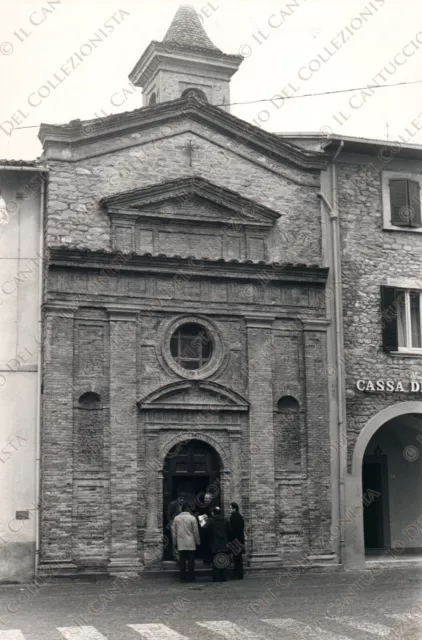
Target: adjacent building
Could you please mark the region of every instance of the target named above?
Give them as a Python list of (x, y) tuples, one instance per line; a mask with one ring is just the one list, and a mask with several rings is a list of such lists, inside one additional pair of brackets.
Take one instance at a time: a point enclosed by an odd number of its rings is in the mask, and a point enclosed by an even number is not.
[(44, 167), (34, 162), (0, 160), (0, 404), (1, 426), (0, 469), (1, 503), (0, 524), (0, 578), (1, 582), (28, 581), (33, 577), (35, 570), (38, 523), (38, 452), (40, 421), (40, 378), (39, 374), (41, 335), (41, 287), (43, 263), (42, 231), (42, 214), (45, 189), (46, 171)]
[[(355, 518), (347, 517), (345, 562), (351, 567), (364, 567), (364, 550), (368, 560), (391, 555), (399, 560), (408, 557), (412, 560), (422, 551), (422, 351), (421, 333), (422, 321), (422, 238), (421, 203), (422, 149), (405, 143), (389, 146), (382, 142), (359, 140), (332, 140), (328, 148), (340, 149), (336, 160), (341, 253), (341, 277), (344, 335), (345, 386), (348, 453), (344, 512), (356, 510)], [(361, 500), (363, 504), (362, 512), (353, 507)]]
[(305, 134), (287, 138), (308, 148), (328, 151), (332, 158), (321, 176), (321, 196), (323, 215), (323, 234), (330, 270), (327, 288), (327, 304), (336, 332), (337, 364), (332, 373), (337, 380), (338, 445), (332, 451), (333, 464), (338, 460), (341, 530), (338, 537), (340, 557), (345, 568), (361, 568), (380, 559), (400, 561), (413, 558), (422, 551), (422, 392), (422, 233), (421, 202), (422, 148), (403, 141), (393, 145), (380, 141), (332, 136), (328, 139)]

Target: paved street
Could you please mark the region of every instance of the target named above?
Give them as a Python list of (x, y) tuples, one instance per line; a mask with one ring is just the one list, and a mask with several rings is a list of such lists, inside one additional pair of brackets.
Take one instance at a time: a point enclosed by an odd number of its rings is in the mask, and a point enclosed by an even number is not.
[[(1, 640), (135, 640), (141, 638), (152, 640), (209, 640), (213, 638), (240, 640), (312, 639), (317, 640), (373, 640), (377, 638), (402, 638), (420, 640), (422, 632), (410, 635), (411, 617), (417, 615), (417, 602), (422, 603), (422, 569), (396, 569), (383, 571), (378, 577), (370, 572), (296, 575), (290, 577), (286, 574), (248, 575), (244, 581), (214, 584), (204, 577), (193, 585), (179, 585), (172, 576), (155, 577), (126, 581), (101, 580), (97, 582), (53, 581), (38, 588), (33, 585), (0, 586)], [(403, 627), (407, 634), (400, 635)]]

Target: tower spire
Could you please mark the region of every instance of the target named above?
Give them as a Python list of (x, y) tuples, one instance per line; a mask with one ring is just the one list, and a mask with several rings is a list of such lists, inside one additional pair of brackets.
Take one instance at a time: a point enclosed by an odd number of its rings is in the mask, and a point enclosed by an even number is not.
[(222, 53), (214, 44), (209, 37), (203, 27), (196, 11), (192, 5), (183, 4), (178, 9), (169, 28), (166, 33), (162, 43), (172, 43), (191, 48), (209, 49), (218, 52)]
[(143, 87), (143, 102), (145, 106), (181, 98), (184, 91), (191, 88), (199, 90), (203, 98), (210, 103), (220, 105), (223, 110), (229, 110), (230, 98), (230, 79), (238, 69), (243, 60), (243, 56), (225, 54), (212, 42), (201, 23), (200, 18), (193, 6), (184, 3), (178, 9), (162, 41), (152, 41), (128, 77), (135, 86)]

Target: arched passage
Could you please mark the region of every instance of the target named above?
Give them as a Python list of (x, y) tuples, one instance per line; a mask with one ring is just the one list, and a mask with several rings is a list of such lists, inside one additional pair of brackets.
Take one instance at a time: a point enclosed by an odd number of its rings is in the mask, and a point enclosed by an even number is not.
[(346, 483), (346, 563), (349, 568), (363, 568), (366, 558), (383, 555), (391, 548), (399, 544), (406, 554), (422, 552), (422, 528), (412, 527), (413, 523), (420, 515), (420, 506), (422, 502), (422, 475), (422, 402), (411, 401), (396, 404), (384, 409), (369, 420), (359, 435), (353, 453), (351, 474), (348, 475)]
[[(163, 532), (165, 537), (169, 542), (164, 549), (164, 560), (172, 560), (174, 556), (171, 541), (170, 523), (180, 509), (179, 500), (188, 503), (192, 512), (198, 516), (208, 512), (212, 506), (221, 506), (221, 494), (220, 474), (222, 469), (222, 461), (216, 450), (208, 443), (199, 439), (190, 439), (177, 442), (168, 452), (164, 460), (163, 471)], [(205, 550), (202, 545), (197, 551), (197, 557), (204, 557)]]

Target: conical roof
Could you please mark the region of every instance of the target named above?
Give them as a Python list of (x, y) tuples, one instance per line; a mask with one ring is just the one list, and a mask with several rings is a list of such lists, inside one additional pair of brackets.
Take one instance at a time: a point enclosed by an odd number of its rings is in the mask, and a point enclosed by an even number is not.
[(172, 43), (191, 48), (207, 49), (216, 52), (221, 52), (212, 42), (205, 31), (202, 25), (199, 17), (194, 7), (190, 5), (184, 4), (179, 7), (167, 32), (162, 43)]

